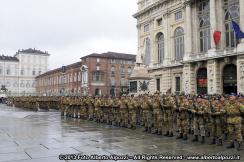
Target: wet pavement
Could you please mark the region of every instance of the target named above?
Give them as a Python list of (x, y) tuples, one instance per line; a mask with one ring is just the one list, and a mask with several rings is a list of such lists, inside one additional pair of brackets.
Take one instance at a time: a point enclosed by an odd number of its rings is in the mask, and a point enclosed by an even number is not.
[[(193, 143), (189, 140), (187, 141), (175, 140), (175, 138), (171, 138), (144, 133), (143, 134), (142, 129), (132, 130), (110, 126), (103, 124), (98, 124), (94, 122), (60, 117), (60, 113), (56, 111), (46, 112), (33, 112), (21, 109), (0, 105), (0, 162), (10, 161), (13, 162), (60, 162), (59, 157), (60, 154), (77, 154), (79, 153), (83, 155), (108, 155), (101, 157), (105, 159), (112, 154), (121, 155), (125, 155), (127, 154), (134, 157), (135, 154), (157, 155), (156, 158), (162, 158), (162, 155), (211, 155), (240, 155), (243, 162), (244, 158), (244, 151), (239, 152), (234, 149), (227, 150), (225, 147), (211, 146), (207, 144)], [(171, 161), (169, 160), (154, 160), (157, 161)], [(98, 161), (108, 161), (106, 160), (96, 160)], [(146, 161), (144, 160), (135, 160), (138, 161)], [(127, 161), (135, 161), (131, 159)], [(95, 160), (90, 160), (90, 162), (95, 161)]]

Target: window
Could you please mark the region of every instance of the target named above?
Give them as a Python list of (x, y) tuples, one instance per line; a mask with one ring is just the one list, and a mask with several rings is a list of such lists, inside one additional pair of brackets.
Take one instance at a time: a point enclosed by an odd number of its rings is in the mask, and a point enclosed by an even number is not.
[(18, 82), (14, 82), (14, 86), (13, 84), (14, 87), (18, 87)]
[(182, 19), (182, 11), (179, 11), (175, 13), (175, 20), (179, 20)]
[(100, 70), (100, 66), (96, 66), (96, 70), (99, 71)]
[(100, 62), (100, 58), (97, 58), (97, 63), (99, 63)]
[(156, 20), (157, 24), (157, 26), (161, 26), (162, 24), (162, 18), (160, 18)]
[(121, 69), (121, 73), (125, 73), (125, 68), (126, 67), (122, 66), (119, 68)]
[(209, 0), (201, 0), (199, 3), (199, 29), (200, 47), (200, 52), (202, 53), (206, 53), (211, 47), (211, 42), (210, 25), (210, 15)]
[(130, 92), (132, 93), (136, 93), (137, 91), (137, 81), (131, 81), (130, 84)]
[(178, 60), (182, 60), (184, 55), (184, 32), (183, 28), (179, 27), (175, 30), (175, 36), (174, 40), (175, 46), (175, 59)]
[(7, 75), (11, 75), (10, 72), (11, 72), (9, 67), (8, 69), (7, 67), (6, 73)]
[(32, 73), (33, 76), (37, 75), (36, 74), (35, 70), (33, 70)]
[(229, 1), (225, 0), (225, 4), (224, 8), (225, 14), (225, 32), (226, 48), (232, 48), (236, 47), (240, 40), (236, 39), (236, 35), (232, 27), (232, 20), (238, 23), (239, 23), (240, 19), (239, 2), (235, 0), (231, 1)]
[(149, 24), (145, 24), (147, 25), (144, 25), (144, 32), (149, 32), (149, 28), (150, 28)]
[(210, 5), (209, 4), (209, 0), (199, 0), (199, 7), (198, 5), (199, 9), (199, 14), (203, 14), (209, 11)]
[(120, 85), (123, 86), (127, 86), (127, 83), (125, 78), (123, 76), (120, 81)]
[(25, 70), (21, 69), (21, 75), (24, 75), (24, 71)]
[(115, 86), (115, 78), (113, 77), (111, 77), (111, 86)]
[(146, 45), (145, 50), (144, 64), (148, 66), (150, 63), (151, 56), (151, 52), (150, 49), (151, 51), (150, 39), (148, 38), (146, 38), (144, 44), (145, 42), (145, 47)]
[(6, 83), (6, 87), (11, 87), (11, 84), (8, 80)]
[(94, 75), (93, 80), (96, 81), (101, 81), (102, 79), (102, 74), (99, 72), (95, 72)]
[(128, 74), (131, 74), (132, 70), (132, 68), (130, 67), (128, 67)]
[(2, 75), (2, 67), (0, 67), (0, 75)]
[(159, 91), (160, 91), (160, 79), (158, 79), (160, 78), (156, 79), (156, 90)]
[(95, 91), (95, 96), (101, 95), (101, 90), (98, 88), (96, 88)]
[(110, 62), (112, 63), (116, 63), (115, 59), (111, 59)]
[(176, 82), (176, 92), (180, 92), (181, 90), (181, 85), (180, 81), (181, 83), (180, 77), (177, 77), (175, 78)]
[(111, 69), (112, 72), (116, 71), (115, 70), (115, 66), (112, 66)]
[(158, 63), (163, 63), (164, 55), (164, 35), (161, 33), (159, 33), (157, 37), (158, 51)]
[(202, 52), (206, 53), (211, 47), (211, 42), (210, 31), (210, 27), (209, 16), (207, 20), (203, 20), (203, 18), (200, 22), (200, 52)]
[(115, 73), (115, 66), (112, 66), (111, 69), (111, 74), (114, 75)]

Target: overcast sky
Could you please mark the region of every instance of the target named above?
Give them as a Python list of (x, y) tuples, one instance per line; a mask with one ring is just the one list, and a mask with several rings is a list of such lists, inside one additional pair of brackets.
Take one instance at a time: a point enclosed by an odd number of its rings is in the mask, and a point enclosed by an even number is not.
[(50, 64), (49, 69), (57, 68), (61, 66), (79, 61), (79, 58), (85, 55), (95, 52), (100, 53), (110, 51), (136, 54), (137, 46), (137, 40), (136, 21), (132, 16), (137, 10), (137, 0), (1, 0), (0, 11), (0, 54), (13, 55), (19, 49), (34, 48), (49, 52), (51, 55), (49, 62)]

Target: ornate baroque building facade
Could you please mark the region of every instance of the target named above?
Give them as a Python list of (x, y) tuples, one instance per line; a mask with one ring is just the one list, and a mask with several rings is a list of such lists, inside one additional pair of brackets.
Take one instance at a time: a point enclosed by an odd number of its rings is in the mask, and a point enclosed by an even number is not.
[[(232, 21), (237, 22), (240, 26), (241, 30), (244, 31), (244, 0), (138, 0), (138, 12), (133, 16), (137, 19), (138, 37), (138, 50), (137, 63), (140, 63), (146, 67), (150, 76), (149, 91), (152, 93), (158, 90), (164, 93), (170, 89), (173, 92), (178, 92), (205, 94), (240, 93), (244, 93), (244, 40), (236, 39), (236, 35), (232, 27)], [(217, 43), (213, 36), (215, 32), (221, 33), (220, 41)]]

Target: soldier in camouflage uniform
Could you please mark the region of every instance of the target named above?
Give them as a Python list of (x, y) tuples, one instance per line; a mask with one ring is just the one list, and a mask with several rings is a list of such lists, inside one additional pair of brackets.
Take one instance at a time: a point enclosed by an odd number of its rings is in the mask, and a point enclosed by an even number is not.
[(96, 96), (95, 99), (94, 104), (95, 110), (94, 108), (95, 112), (94, 111), (95, 115), (96, 121), (97, 122), (99, 123), (101, 119), (101, 103), (102, 105), (100, 97)]
[(154, 98), (152, 106), (153, 108), (153, 119), (154, 127), (152, 133), (155, 134), (162, 135), (162, 126), (163, 118), (162, 107), (160, 97), (158, 93), (156, 93)]
[(113, 99), (112, 101), (111, 96), (110, 96), (103, 102), (105, 102), (104, 109), (103, 108), (104, 118), (104, 122), (108, 124), (111, 124), (112, 122), (112, 114), (111, 114), (113, 103)]
[(164, 117), (163, 115), (164, 120), (163, 121), (165, 125), (165, 131), (166, 131), (164, 135), (165, 136), (169, 137), (173, 137), (173, 124), (174, 120), (173, 122), (175, 108), (176, 104), (174, 99), (173, 96), (168, 95), (168, 96), (165, 97), (165, 101), (163, 106), (164, 110)]
[(210, 107), (211, 108), (209, 113), (210, 121), (211, 130), (210, 134), (212, 137), (212, 142), (210, 144), (212, 145), (217, 143), (218, 146), (221, 146), (222, 144), (222, 137), (224, 121), (223, 119), (224, 113), (224, 108), (219, 101), (220, 98), (216, 97), (212, 99)]
[[(242, 135), (244, 139), (244, 113), (242, 113)], [(243, 106), (244, 104), (244, 96), (241, 95), (238, 100)]]
[(136, 117), (138, 105), (137, 105), (135, 97), (132, 96), (128, 101), (129, 118), (128, 128), (135, 129), (136, 129)]
[(242, 121), (241, 114), (244, 113), (244, 105), (243, 105), (236, 100), (236, 95), (235, 97), (233, 93), (229, 98), (229, 102), (226, 105), (225, 109), (227, 116), (227, 124), (228, 132), (230, 136), (230, 142), (229, 146), (226, 147), (229, 148), (234, 148), (234, 140), (236, 140), (238, 144), (237, 149), (237, 150), (241, 150), (242, 149), (241, 146), (243, 140), (242, 135)]
[(123, 127), (127, 127), (128, 121), (128, 106), (127, 108), (128, 104), (128, 99), (124, 97), (126, 96), (122, 96), (120, 102), (120, 115), (119, 126)]
[(205, 126), (206, 122), (207, 111), (208, 113), (209, 111), (210, 106), (208, 100), (203, 99), (200, 97), (198, 97), (196, 104), (195, 102), (194, 110), (192, 110), (194, 115), (193, 127), (194, 131), (194, 136), (195, 138), (191, 141), (195, 142), (198, 141), (198, 137), (201, 136), (201, 143), (205, 143), (206, 130)]
[(147, 94), (145, 94), (142, 102), (142, 106), (140, 107), (142, 107), (143, 119), (144, 127), (145, 127), (144, 131), (150, 133), (151, 133), (152, 125), (152, 102), (151, 98), (149, 98)]
[(113, 115), (112, 124), (114, 126), (118, 126), (119, 125), (120, 115), (120, 102), (119, 98), (114, 98), (113, 101), (112, 111)]
[(177, 136), (177, 139), (181, 139), (186, 140), (188, 139), (187, 133), (188, 134), (189, 119), (189, 115), (188, 110), (190, 106), (190, 104), (187, 98), (182, 95), (182, 96), (179, 97), (179, 109), (177, 115), (177, 123), (179, 131), (179, 136)]
[(94, 105), (94, 99), (90, 96), (89, 96), (87, 101), (88, 109), (88, 120), (91, 121), (94, 119), (94, 108), (95, 110)]

